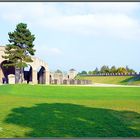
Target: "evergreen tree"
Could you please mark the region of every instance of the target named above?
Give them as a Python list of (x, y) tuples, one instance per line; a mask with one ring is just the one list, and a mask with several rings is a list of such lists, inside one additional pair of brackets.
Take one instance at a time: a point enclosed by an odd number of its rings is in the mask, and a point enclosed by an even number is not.
[(55, 73), (62, 73), (62, 71), (58, 69), (57, 69)]
[[(5, 55), (3, 56), (2, 57), (12, 63), (8, 64), (6, 64), (7, 67), (12, 65), (13, 66), (15, 67), (15, 76), (19, 81), (16, 80), (16, 83), (20, 82), (18, 81), (22, 82), (22, 78), (23, 68), (27, 66), (26, 62), (32, 62), (31, 55), (34, 55), (35, 51), (33, 41), (35, 40), (35, 36), (31, 34), (30, 30), (28, 29), (27, 28), (27, 24), (21, 23), (19, 23), (16, 27), (15, 31), (14, 32), (10, 32), (8, 33), (9, 37), (9, 40), (10, 44), (6, 45), (5, 51)], [(18, 71), (20, 72), (17, 72)]]
[(93, 74), (98, 74), (99, 72), (98, 68), (96, 67), (94, 71), (93, 70)]

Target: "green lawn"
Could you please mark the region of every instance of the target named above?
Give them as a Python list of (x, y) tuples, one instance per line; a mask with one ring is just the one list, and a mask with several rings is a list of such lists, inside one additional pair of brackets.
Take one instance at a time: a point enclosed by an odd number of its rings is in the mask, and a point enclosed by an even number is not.
[(13, 138), (18, 137), (22, 138), (35, 137), (80, 137), (140, 137), (140, 87), (85, 87), (63, 86), (47, 86), (35, 85), (37, 86), (29, 85), (6, 85), (4, 86), (0, 86), (0, 138)]
[(129, 85), (140, 85), (140, 76), (77, 76), (76, 79), (83, 79), (90, 80), (94, 83), (99, 83), (110, 84), (114, 84)]

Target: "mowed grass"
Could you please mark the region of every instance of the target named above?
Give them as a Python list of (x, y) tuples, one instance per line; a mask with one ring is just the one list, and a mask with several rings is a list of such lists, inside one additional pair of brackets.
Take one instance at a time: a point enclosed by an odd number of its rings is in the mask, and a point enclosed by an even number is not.
[(71, 138), (75, 137), (77, 138), (98, 137), (140, 137), (140, 87), (86, 87), (76, 86), (78, 87), (70, 86), (54, 86), (32, 85), (6, 85), (4, 86), (0, 86), (0, 138), (25, 138), (44, 137), (42, 138), (51, 137)]
[(100, 83), (109, 84), (113, 84), (128, 85), (140, 85), (140, 76), (77, 76), (76, 79), (81, 79), (90, 80), (94, 83)]

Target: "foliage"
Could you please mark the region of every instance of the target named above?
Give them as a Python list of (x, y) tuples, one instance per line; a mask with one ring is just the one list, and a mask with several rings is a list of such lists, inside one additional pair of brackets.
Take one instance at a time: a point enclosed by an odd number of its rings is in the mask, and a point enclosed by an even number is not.
[(98, 74), (99, 72), (98, 68), (96, 67), (94, 71), (93, 70), (93, 74)]
[(119, 67), (117, 70), (117, 73), (120, 73), (127, 74), (127, 70), (123, 67)]
[(54, 72), (57, 73), (62, 73), (62, 71), (58, 69)]
[(112, 66), (110, 70), (111, 73), (116, 73), (117, 71), (116, 67), (114, 66)]
[(16, 27), (15, 31), (14, 32), (10, 32), (8, 33), (9, 37), (9, 42), (11, 43), (7, 45), (5, 49), (5, 55), (1, 57), (3, 57), (3, 58), (8, 60), (9, 61), (13, 63), (7, 64), (8, 65), (12, 65), (18, 68), (22, 68), (26, 66), (27, 66), (26, 62), (32, 62), (31, 56), (29, 55), (34, 55), (35, 51), (36, 50), (32, 48), (34, 47), (33, 43), (34, 39), (35, 41), (35, 36), (31, 34), (30, 30), (28, 29), (27, 28), (27, 24), (21, 23), (19, 23)]
[(5, 49), (5, 55), (3, 56), (2, 57), (8, 61), (8, 63), (4, 65), (7, 67), (10, 66), (14, 66), (15, 68), (15, 82), (18, 83), (23, 81), (22, 75), (23, 71), (23, 68), (27, 66), (26, 62), (32, 62), (31, 55), (34, 55), (35, 51), (36, 50), (32, 48), (34, 47), (33, 41), (35, 40), (35, 36), (31, 34), (30, 30), (28, 29), (27, 28), (27, 24), (21, 23), (19, 23), (16, 27), (15, 31), (14, 32), (10, 32), (8, 33), (9, 37), (9, 42), (11, 43), (7, 45)]
[(88, 73), (84, 70), (79, 74), (86, 74)]
[(89, 71), (88, 74), (93, 74), (93, 72), (91, 71)]
[(100, 72), (101, 73), (109, 73), (109, 71), (110, 71), (108, 66), (105, 65), (101, 67)]
[(126, 69), (128, 73), (134, 73), (136, 72), (132, 69), (131, 69), (127, 66), (126, 65)]
[(79, 74), (87, 74), (85, 73), (92, 74), (101, 74), (112, 73), (116, 73), (119, 74), (117, 73), (126, 74), (130, 73), (128, 74), (132, 73), (136, 73), (135, 70), (129, 68), (128, 66), (124, 67), (120, 67), (116, 68), (115, 66), (112, 66), (110, 69), (109, 66), (105, 65), (103, 65), (99, 70), (96, 66), (95, 70), (87, 72), (85, 71), (80, 72)]

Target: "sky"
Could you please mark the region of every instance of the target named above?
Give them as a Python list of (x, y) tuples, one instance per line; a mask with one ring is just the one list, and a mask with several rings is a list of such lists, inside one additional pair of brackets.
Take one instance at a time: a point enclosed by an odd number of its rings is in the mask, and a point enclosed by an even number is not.
[(125, 67), (126, 65), (132, 68), (138, 72), (140, 72), (139, 54), (140, 52), (140, 3), (134, 2), (119, 2), (98, 2), (41, 2), (0, 2), (0, 46), (4, 46), (9, 43), (8, 40), (8, 32), (13, 32), (15, 29), (17, 24), (22, 22), (27, 24), (29, 30), (34, 34), (36, 38), (34, 42), (36, 51), (35, 55), (43, 60), (48, 63), (49, 69), (53, 71), (59, 69), (63, 71), (67, 71), (72, 68), (78, 71), (87, 70), (85, 71), (93, 70), (97, 67), (99, 68), (104, 65), (120, 67), (121, 66)]

